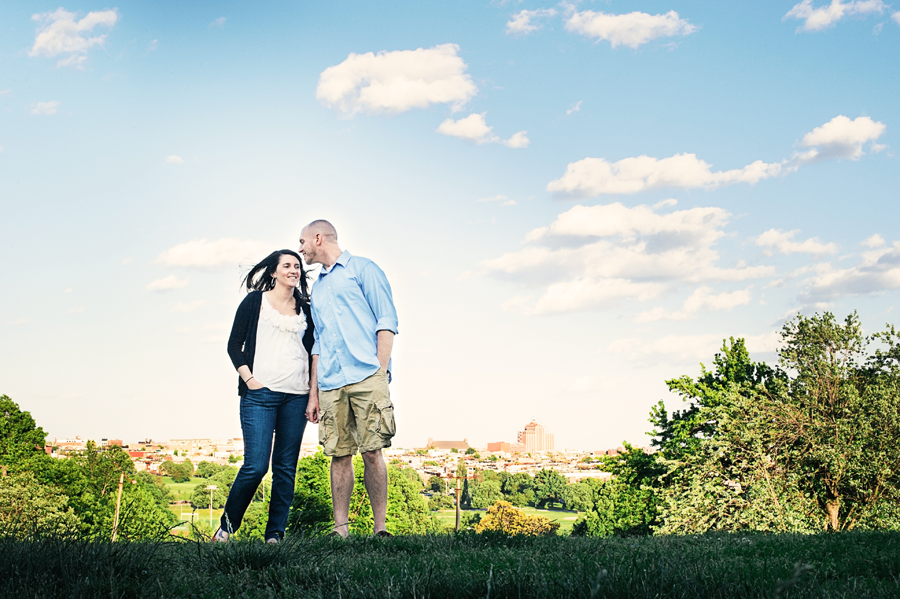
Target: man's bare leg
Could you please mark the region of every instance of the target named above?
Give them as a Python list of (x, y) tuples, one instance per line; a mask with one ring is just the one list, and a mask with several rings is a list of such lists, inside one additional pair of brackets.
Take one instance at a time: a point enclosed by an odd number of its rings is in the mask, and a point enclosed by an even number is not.
[(365, 468), (364, 473), (364, 481), (374, 516), (374, 533), (387, 529), (385, 523), (386, 518), (387, 488), (388, 484), (386, 467), (381, 450), (362, 453)]
[(353, 469), (352, 456), (332, 457), (330, 470), (331, 476), (331, 489), (333, 501), (333, 509), (335, 525), (335, 531), (343, 537), (347, 537), (349, 533), (349, 505), (355, 482)]

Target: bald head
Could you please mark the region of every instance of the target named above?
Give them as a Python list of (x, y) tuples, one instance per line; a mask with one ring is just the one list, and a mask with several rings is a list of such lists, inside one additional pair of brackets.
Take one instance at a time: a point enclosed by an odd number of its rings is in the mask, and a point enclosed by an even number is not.
[(335, 227), (327, 220), (319, 219), (311, 222), (301, 231), (299, 252), (308, 264), (322, 264), (328, 268), (335, 262), (342, 252), (337, 242), (338, 237)]
[(338, 238), (337, 232), (334, 226), (329, 221), (322, 219), (318, 219), (309, 223), (304, 229), (306, 231), (313, 235), (320, 234), (324, 237), (329, 237), (332, 241), (336, 243)]

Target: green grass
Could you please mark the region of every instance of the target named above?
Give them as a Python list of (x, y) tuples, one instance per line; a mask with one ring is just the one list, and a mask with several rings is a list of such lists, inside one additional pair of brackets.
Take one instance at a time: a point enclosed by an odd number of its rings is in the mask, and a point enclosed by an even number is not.
[[(558, 510), (538, 509), (530, 507), (521, 508), (527, 515), (536, 515), (546, 517), (552, 521), (560, 523), (560, 533), (569, 533), (577, 520), (578, 512), (563, 510)], [(455, 509), (449, 509), (432, 512), (443, 525), (455, 526)], [(463, 510), (460, 514), (468, 514), (478, 513), (484, 515), (487, 510)]]
[(238, 542), (222, 545), (187, 541), (118, 543), (44, 539), (17, 541), (0, 538), (0, 597), (34, 598), (49, 597), (122, 597), (146, 599), (192, 597), (379, 598), (600, 598), (840, 598), (892, 598), (900, 596), (900, 533), (859, 532), (821, 535), (714, 534), (700, 536), (592, 539), (557, 537), (511, 537), (469, 534), (416, 537), (338, 539), (290, 537), (278, 547), (256, 542)]
[(206, 479), (198, 478), (192, 478), (191, 481), (183, 483), (175, 483), (171, 477), (164, 476), (163, 481), (175, 497), (175, 501), (188, 501), (196, 486), (204, 483)]

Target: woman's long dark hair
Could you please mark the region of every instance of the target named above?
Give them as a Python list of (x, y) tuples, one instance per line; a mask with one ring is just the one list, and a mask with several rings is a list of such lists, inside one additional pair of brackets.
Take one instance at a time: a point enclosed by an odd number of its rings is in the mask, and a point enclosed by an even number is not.
[(272, 275), (276, 272), (282, 255), (289, 255), (297, 259), (300, 264), (299, 288), (294, 288), (294, 295), (296, 311), (300, 315), (303, 303), (309, 303), (309, 297), (307, 277), (308, 271), (303, 269), (303, 263), (299, 254), (291, 250), (284, 249), (273, 252), (253, 267), (247, 274), (242, 282), (248, 292), (254, 290), (266, 292), (275, 288), (276, 282)]

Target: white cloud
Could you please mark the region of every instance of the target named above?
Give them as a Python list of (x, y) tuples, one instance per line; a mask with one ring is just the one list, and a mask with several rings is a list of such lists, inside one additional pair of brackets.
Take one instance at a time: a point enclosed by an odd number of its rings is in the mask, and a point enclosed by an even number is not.
[(782, 20), (793, 19), (803, 20), (804, 24), (797, 28), (796, 32), (805, 31), (820, 31), (832, 27), (840, 20), (847, 16), (858, 14), (881, 14), (888, 6), (880, 0), (857, 0), (846, 2), (839, 0), (832, 0), (831, 4), (822, 7), (814, 8), (811, 0), (804, 0), (791, 8), (785, 15)]
[(568, 108), (565, 114), (570, 115), (576, 112), (580, 111), (581, 107), (583, 101), (580, 100), (569, 109)]
[(859, 117), (852, 120), (845, 116), (839, 115), (827, 123), (806, 134), (799, 143), (800, 147), (814, 148), (815, 154), (810, 157), (808, 153), (803, 156), (807, 161), (837, 158), (846, 158), (856, 160), (863, 155), (863, 145), (876, 140), (886, 131), (886, 124), (874, 121), (869, 117)]
[(794, 241), (793, 238), (800, 230), (784, 231), (772, 228), (753, 239), (757, 246), (765, 247), (767, 255), (772, 255), (774, 251), (784, 254), (806, 253), (818, 256), (837, 253), (838, 248), (835, 243), (822, 243), (816, 238), (811, 238), (801, 242)]
[(176, 155), (170, 155), (164, 160), (164, 164), (169, 164), (180, 165), (184, 164), (184, 160), (180, 157)]
[(53, 115), (57, 114), (58, 108), (62, 103), (59, 101), (48, 101), (46, 102), (38, 102), (32, 105), (32, 108), (30, 112), (31, 115)]
[(491, 196), (493, 197), (482, 198), (477, 201), (480, 203), (490, 203), (495, 202), (500, 203), (504, 206), (512, 206), (516, 205), (515, 200), (510, 199), (506, 196), (501, 194), (502, 195)]
[(660, 307), (638, 314), (634, 321), (639, 322), (652, 322), (662, 320), (687, 320), (695, 317), (701, 312), (730, 310), (737, 306), (749, 304), (752, 298), (750, 288), (717, 294), (713, 293), (713, 289), (705, 285), (696, 289), (685, 301), (681, 310), (673, 311), (668, 311)]
[(358, 54), (352, 53), (340, 64), (327, 68), (320, 75), (315, 97), (322, 103), (349, 116), (361, 111), (368, 113), (398, 113), (417, 108), (424, 108), (432, 104), (450, 104), (454, 110), (460, 110), (478, 91), (470, 76), (466, 73), (467, 65), (458, 54), (459, 46), (455, 44), (444, 44), (427, 49)]
[[(723, 342), (727, 337), (741, 337), (730, 332), (726, 334), (677, 335), (664, 336), (648, 342), (635, 338), (621, 339), (611, 342), (605, 351), (631, 360), (645, 362), (656, 360), (676, 363), (701, 362), (709, 365), (716, 353), (721, 353)], [(756, 335), (743, 335), (748, 350), (752, 353), (773, 353), (780, 347), (782, 339), (778, 331)]]
[(689, 35), (699, 28), (680, 17), (674, 10), (664, 14), (651, 15), (647, 13), (637, 12), (619, 15), (588, 11), (577, 12), (570, 5), (570, 13), (565, 22), (565, 28), (570, 31), (599, 40), (609, 40), (612, 48), (623, 45), (633, 48), (657, 38)]
[(864, 295), (883, 292), (900, 288), (900, 242), (894, 242), (891, 246), (881, 247), (862, 253), (858, 264), (849, 268), (835, 268), (830, 264), (821, 264), (812, 269), (815, 273), (800, 283), (805, 289), (799, 298), (806, 303), (825, 302), (838, 297)]
[(148, 284), (145, 288), (151, 291), (166, 291), (183, 288), (189, 284), (190, 280), (181, 278), (174, 275), (171, 275), (164, 278), (155, 280)]
[(81, 67), (86, 58), (84, 55), (91, 47), (104, 45), (107, 35), (89, 36), (96, 26), (112, 27), (116, 23), (118, 16), (116, 10), (96, 11), (90, 12), (80, 20), (76, 20), (76, 14), (60, 8), (52, 12), (34, 14), (31, 18), (41, 24), (38, 30), (33, 47), (29, 52), (29, 56), (41, 56), (52, 57), (64, 54), (70, 55), (58, 61), (57, 67), (70, 66)]
[(891, 17), (899, 26), (900, 24), (900, 11), (899, 11), (892, 13)]
[(153, 39), (148, 45), (147, 51), (150, 52), (157, 50), (159, 44), (159, 40), (157, 39)]
[(518, 132), (507, 140), (503, 140), (493, 133), (493, 127), (487, 125), (484, 113), (475, 113), (455, 121), (451, 117), (441, 123), (436, 132), (473, 142), (480, 145), (487, 143), (501, 143), (512, 148), (525, 148), (530, 144), (525, 131)]
[(216, 28), (223, 28), (226, 21), (226, 17), (222, 16), (217, 18), (210, 23), (208, 27), (209, 29)]
[(880, 34), (883, 29), (884, 24), (882, 23), (877, 23), (873, 28), (873, 35), (877, 36), (878, 35)]
[(527, 34), (541, 29), (543, 25), (533, 23), (534, 19), (551, 17), (557, 15), (557, 10), (552, 9), (523, 10), (513, 15), (506, 25), (506, 34)]
[(0, 97), (3, 97), (11, 93), (11, 90), (9, 89), (5, 89), (7, 90), (0, 90)]
[(206, 300), (195, 300), (195, 301), (183, 303), (177, 303), (172, 306), (171, 311), (179, 313), (187, 313), (192, 312), (206, 303)]
[(565, 174), (547, 185), (547, 190), (560, 196), (587, 197), (608, 194), (631, 194), (655, 189), (671, 187), (712, 189), (738, 183), (754, 184), (762, 180), (796, 171), (801, 166), (822, 160), (847, 158), (858, 159), (863, 153), (862, 148), (865, 143), (874, 141), (884, 133), (886, 126), (867, 117), (859, 117), (853, 120), (841, 115), (806, 134), (798, 145), (809, 149), (776, 163), (768, 163), (758, 160), (742, 168), (723, 171), (713, 171), (712, 166), (692, 153), (677, 154), (668, 158), (658, 159), (644, 155), (620, 160), (612, 163), (602, 158), (587, 158), (568, 164)]
[(871, 248), (876, 248), (885, 245), (885, 240), (880, 234), (874, 234), (868, 238), (861, 243), (861, 245)]
[[(726, 234), (722, 230), (729, 220), (728, 211), (713, 207), (688, 209), (662, 214), (645, 205), (630, 208), (615, 203), (590, 207), (576, 206), (561, 215), (548, 226), (533, 230), (525, 238), (525, 248), (482, 263), (483, 272), (495, 278), (510, 281), (540, 293), (536, 299), (529, 293), (512, 299), (503, 307), (534, 314), (576, 311), (611, 307), (626, 300), (647, 301), (685, 284), (748, 280), (770, 276), (775, 272), (773, 267), (739, 265), (722, 269), (714, 244)], [(722, 296), (721, 301), (737, 301), (741, 295)], [(693, 307), (699, 300), (699, 294), (689, 305)]]
[(174, 246), (159, 255), (157, 263), (170, 267), (188, 268), (212, 270), (235, 267), (247, 263), (255, 264), (275, 249), (262, 242), (232, 238), (225, 238), (212, 241), (204, 239), (194, 240)]

